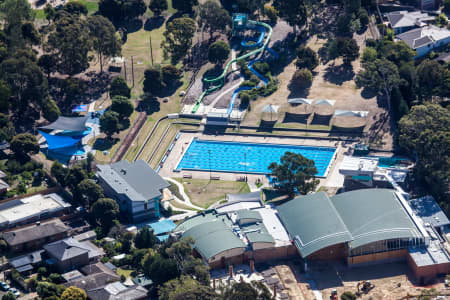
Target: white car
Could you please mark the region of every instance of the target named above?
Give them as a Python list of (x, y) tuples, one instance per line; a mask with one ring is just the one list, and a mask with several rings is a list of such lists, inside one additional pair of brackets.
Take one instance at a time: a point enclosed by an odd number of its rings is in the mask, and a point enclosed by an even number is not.
[(16, 297), (20, 297), (20, 292), (15, 288), (11, 288), (7, 291), (13, 293)]
[(8, 291), (10, 287), (6, 282), (0, 281), (0, 288), (5, 291)]

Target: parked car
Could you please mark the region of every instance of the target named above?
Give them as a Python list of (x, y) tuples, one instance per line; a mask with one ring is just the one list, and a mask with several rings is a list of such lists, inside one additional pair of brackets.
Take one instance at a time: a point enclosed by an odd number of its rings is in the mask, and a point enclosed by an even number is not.
[(10, 288), (8, 291), (13, 293), (16, 297), (20, 297), (20, 292), (15, 288)]
[(0, 289), (4, 291), (8, 291), (10, 287), (6, 282), (0, 281)]

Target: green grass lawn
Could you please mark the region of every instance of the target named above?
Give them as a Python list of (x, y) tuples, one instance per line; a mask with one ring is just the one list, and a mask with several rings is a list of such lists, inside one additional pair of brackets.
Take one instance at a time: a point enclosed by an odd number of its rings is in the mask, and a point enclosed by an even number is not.
[(203, 208), (207, 208), (214, 203), (223, 199), (224, 199), (226, 194), (233, 193), (246, 193), (250, 192), (249, 185), (245, 182), (227, 181), (217, 180), (219, 181), (213, 180), (213, 181), (198, 179), (175, 179), (183, 184), (186, 193), (190, 198), (192, 203)]
[[(97, 0), (69, 0), (72, 1), (77, 1), (83, 3), (86, 7), (88, 11), (88, 15), (92, 15), (96, 13), (98, 10), (99, 5), (98, 4), (99, 1)], [(34, 10), (35, 12), (35, 18), (39, 20), (43, 20), (45, 19), (45, 15), (43, 7), (42, 9), (38, 9)]]
[(132, 270), (117, 268), (117, 270), (116, 271), (119, 276), (124, 275), (126, 278), (131, 277), (131, 273), (134, 271)]

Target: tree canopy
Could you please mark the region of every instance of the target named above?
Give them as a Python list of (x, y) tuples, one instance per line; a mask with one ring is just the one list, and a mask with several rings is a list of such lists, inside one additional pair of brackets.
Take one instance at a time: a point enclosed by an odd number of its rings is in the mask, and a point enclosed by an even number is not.
[(54, 30), (49, 35), (47, 45), (48, 50), (54, 53), (57, 59), (57, 69), (60, 73), (67, 74), (71, 76), (82, 72), (89, 67), (88, 53), (91, 48), (92, 38), (90, 35), (89, 26), (85, 20), (75, 15), (65, 15), (57, 20), (54, 24)]
[(122, 128), (120, 123), (119, 120), (119, 115), (117, 112), (113, 111), (106, 111), (100, 118), (100, 130), (106, 134), (108, 138), (111, 138), (113, 134), (119, 132)]
[(278, 15), (286, 21), (289, 25), (293, 26), (295, 33), (297, 26), (302, 27), (306, 23), (307, 19), (307, 14), (306, 5), (303, 0), (274, 0), (273, 3), (274, 8), (278, 11)]
[(131, 90), (127, 84), (123, 77), (117, 76), (119, 77), (116, 77), (111, 81), (109, 93), (111, 98), (112, 98), (116, 96), (122, 96), (128, 98), (130, 98), (131, 94)]
[(213, 291), (211, 287), (203, 285), (196, 280), (188, 276), (181, 276), (181, 277), (171, 280), (167, 282), (160, 288), (158, 292), (160, 300), (176, 300), (180, 299), (199, 300), (217, 300), (217, 294)]
[(294, 194), (296, 189), (301, 194), (305, 195), (309, 192), (314, 190), (318, 183), (318, 180), (316, 180), (315, 175), (317, 172), (314, 161), (306, 158), (300, 154), (290, 152), (286, 152), (280, 159), (280, 163), (274, 162), (270, 164), (268, 168), (271, 172), (271, 175), (277, 178), (276, 187), (281, 191), (290, 195)]
[(88, 17), (87, 21), (89, 26), (91, 40), (93, 49), (97, 52), (97, 57), (98, 55), (101, 71), (103, 72), (104, 57), (111, 57), (120, 55), (121, 51), (121, 42), (116, 34), (114, 25), (106, 18), (100, 15), (94, 15)]
[(151, 248), (156, 244), (157, 240), (156, 236), (153, 233), (148, 227), (149, 226), (145, 226), (145, 227), (138, 231), (134, 239), (135, 247), (139, 249), (147, 248)]
[(75, 198), (80, 202), (84, 204), (90, 205), (95, 202), (99, 199), (104, 197), (103, 189), (97, 184), (91, 180), (89, 179), (84, 179), (77, 185), (75, 190), (74, 193), (74, 198)]
[(259, 300), (271, 300), (273, 299), (271, 294), (267, 287), (261, 282), (254, 281), (250, 283), (244, 282), (238, 282), (233, 284), (227, 288), (225, 290), (221, 298), (224, 300), (246, 300), (250, 299)]
[(168, 4), (167, 0), (151, 0), (149, 4), (149, 8), (153, 13), (156, 16), (160, 16), (162, 12), (163, 11), (168, 9)]
[(63, 300), (86, 300), (87, 298), (86, 292), (83, 290), (74, 286), (70, 286), (63, 292), (60, 299)]
[(23, 133), (15, 136), (12, 140), (10, 144), (10, 149), (14, 152), (16, 156), (23, 157), (29, 154), (36, 154), (38, 153), (40, 148), (37, 139), (32, 134), (28, 133)]
[(212, 36), (214, 32), (225, 32), (226, 28), (231, 24), (231, 18), (228, 12), (220, 6), (217, 2), (212, 0), (209, 0), (203, 4), (199, 6), (199, 26), (205, 28), (203, 29), (209, 30), (210, 36)]
[(403, 117), (399, 122), (399, 145), (408, 151), (411, 156), (417, 155), (418, 160), (415, 167), (418, 178), (424, 181), (429, 189), (437, 199), (439, 199), (442, 207), (447, 213), (450, 212), (450, 196), (449, 192), (450, 164), (450, 110), (439, 105), (427, 103), (428, 104), (413, 106), (408, 114)]
[(198, 0), (172, 0), (172, 7), (183, 13), (188, 13), (188, 14), (193, 12), (194, 7), (198, 5)]
[(123, 119), (127, 118), (133, 113), (134, 109), (133, 105), (129, 99), (123, 96), (114, 96), (112, 99), (111, 110), (119, 115), (119, 118)]
[(118, 217), (119, 211), (119, 207), (116, 201), (112, 199), (108, 198), (101, 198), (92, 205), (91, 209), (91, 213), (96, 222), (104, 228), (110, 228), (112, 225), (114, 220)]
[(228, 44), (223, 41), (220, 40), (215, 42), (211, 44), (208, 50), (208, 60), (213, 63), (218, 64), (222, 64), (228, 59), (230, 51), (230, 48)]
[(99, 3), (99, 13), (109, 19), (114, 23), (124, 20), (131, 20), (137, 18), (145, 13), (147, 8), (145, 2), (142, 0), (101, 0)]
[(300, 46), (300, 47), (296, 49), (297, 60), (296, 63), (297, 68), (301, 69), (302, 68), (306, 68), (312, 71), (314, 69), (319, 65), (319, 59), (315, 51), (308, 47)]
[(196, 24), (194, 20), (186, 17), (177, 18), (172, 21), (167, 23), (166, 30), (163, 34), (164, 36), (164, 40), (161, 45), (164, 51), (166, 57), (170, 54), (173, 61), (177, 61), (186, 55), (191, 47), (193, 38), (196, 30)]

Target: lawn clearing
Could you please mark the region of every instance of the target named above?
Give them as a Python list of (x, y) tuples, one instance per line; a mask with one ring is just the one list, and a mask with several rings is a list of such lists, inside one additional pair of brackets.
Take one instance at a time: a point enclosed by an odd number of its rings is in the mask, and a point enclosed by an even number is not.
[(207, 208), (214, 203), (219, 201), (225, 198), (226, 194), (235, 193), (246, 193), (250, 192), (247, 182), (225, 181), (212, 181), (200, 179), (175, 179), (183, 184), (186, 194), (190, 197), (192, 204), (202, 207)]
[(132, 270), (125, 269), (119, 268), (118, 267), (116, 271), (119, 276), (125, 275), (124, 276), (127, 278), (131, 277), (131, 273), (134, 271)]

